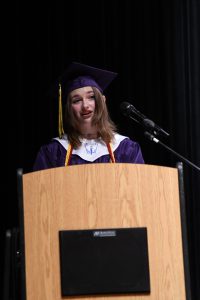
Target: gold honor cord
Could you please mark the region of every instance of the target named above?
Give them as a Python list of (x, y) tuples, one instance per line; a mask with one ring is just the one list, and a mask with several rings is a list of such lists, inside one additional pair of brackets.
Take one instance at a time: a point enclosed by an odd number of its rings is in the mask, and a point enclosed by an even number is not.
[(59, 84), (59, 105), (58, 120), (58, 128), (59, 138), (61, 138), (64, 133), (63, 124), (63, 120), (62, 105), (62, 93), (61, 84)]
[[(66, 155), (65, 164), (65, 166), (68, 166), (71, 158), (73, 148), (72, 150), (72, 148), (71, 144), (69, 144)], [(115, 158), (114, 154), (112, 150), (111, 143), (108, 143), (107, 145), (108, 151), (110, 155), (111, 159), (110, 161), (113, 163), (115, 163)]]
[(69, 163), (71, 156), (72, 152), (72, 148), (71, 144), (69, 144), (66, 155), (65, 164), (66, 167), (67, 165), (68, 167)]
[(115, 163), (115, 158), (114, 153), (112, 149), (111, 143), (107, 143), (108, 152), (109, 152), (111, 158), (111, 162), (114, 163)]

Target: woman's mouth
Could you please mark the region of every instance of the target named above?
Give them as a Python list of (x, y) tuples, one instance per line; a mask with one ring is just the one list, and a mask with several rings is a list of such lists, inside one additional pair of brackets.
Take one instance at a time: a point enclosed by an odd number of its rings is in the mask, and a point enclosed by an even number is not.
[(81, 116), (84, 118), (88, 118), (92, 115), (92, 111), (86, 111), (88, 112), (81, 113)]

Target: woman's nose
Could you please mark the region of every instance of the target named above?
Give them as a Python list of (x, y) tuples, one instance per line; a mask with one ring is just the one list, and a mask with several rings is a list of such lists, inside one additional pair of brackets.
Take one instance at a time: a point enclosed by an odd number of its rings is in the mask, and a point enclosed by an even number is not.
[(88, 100), (87, 99), (83, 99), (82, 104), (83, 108), (87, 108), (88, 106)]

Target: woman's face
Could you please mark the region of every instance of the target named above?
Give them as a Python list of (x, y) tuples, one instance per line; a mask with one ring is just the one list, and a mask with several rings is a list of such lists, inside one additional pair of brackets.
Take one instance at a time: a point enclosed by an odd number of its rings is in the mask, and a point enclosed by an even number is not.
[(85, 87), (74, 90), (70, 93), (71, 103), (73, 113), (79, 124), (86, 124), (86, 123), (90, 124), (92, 123), (92, 119), (94, 115), (95, 111), (95, 98), (94, 93), (92, 87), (87, 86), (89, 87)]

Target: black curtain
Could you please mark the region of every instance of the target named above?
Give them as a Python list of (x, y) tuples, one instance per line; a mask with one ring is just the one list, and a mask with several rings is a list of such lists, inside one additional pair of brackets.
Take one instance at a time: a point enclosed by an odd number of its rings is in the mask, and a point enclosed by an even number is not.
[[(146, 163), (174, 167), (179, 159), (160, 146), (152, 143), (144, 137), (142, 128), (123, 117), (119, 109), (121, 101), (127, 101), (131, 103), (157, 124), (170, 133), (170, 137), (162, 141), (195, 164), (200, 165), (200, 53), (200, 0), (168, 0), (138, 1), (124, 0), (106, 1), (102, 0), (96, 1), (76, 1), (56, 1), (44, 5), (36, 2), (24, 3), (16, 1), (16, 5), (8, 8), (8, 15), (5, 23), (6, 37), (4, 45), (6, 52), (5, 85), (9, 84), (6, 93), (6, 107), (2, 112), (2, 116), (6, 112), (6, 120), (3, 124), (2, 134), (6, 142), (3, 147), (2, 162), (6, 164), (3, 174), (4, 179), (2, 186), (2, 206), (1, 215), (2, 225), (1, 237), (3, 242), (6, 228), (18, 227), (18, 208), (16, 174), (16, 169), (22, 167), (25, 172), (30, 172), (39, 147), (57, 135), (57, 102), (49, 93), (50, 88), (53, 83), (71, 61), (76, 61), (115, 71), (119, 73), (118, 77), (109, 88), (106, 93), (107, 101), (111, 116), (121, 133), (129, 136), (140, 143)], [(200, 299), (200, 238), (199, 234), (200, 224), (200, 173), (184, 164), (185, 188), (191, 281), (193, 300)]]

